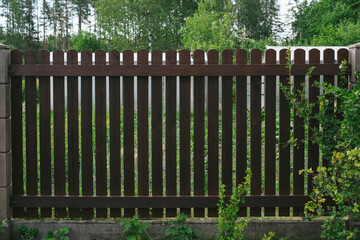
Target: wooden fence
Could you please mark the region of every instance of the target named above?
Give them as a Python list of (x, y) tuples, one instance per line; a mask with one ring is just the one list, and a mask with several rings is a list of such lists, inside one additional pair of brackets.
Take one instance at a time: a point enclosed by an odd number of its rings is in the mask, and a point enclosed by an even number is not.
[[(288, 84), (288, 71), (286, 67), (286, 48), (280, 52), (280, 64), (276, 60), (275, 50), (266, 51), (264, 64), (261, 50), (252, 50), (249, 64), (246, 50), (223, 51), (219, 62), (219, 51), (209, 50), (206, 63), (205, 54), (201, 49), (194, 52), (192, 65), (190, 52), (186, 50), (179, 51), (179, 60), (175, 50), (167, 51), (164, 65), (161, 51), (153, 51), (151, 65), (148, 60), (149, 54), (145, 51), (138, 51), (138, 64), (134, 66), (133, 51), (124, 51), (121, 65), (119, 51), (110, 51), (107, 65), (105, 50), (95, 51), (95, 65), (92, 64), (92, 53), (88, 51), (81, 52), (81, 65), (78, 64), (78, 52), (71, 50), (67, 52), (67, 65), (64, 65), (64, 52), (58, 51), (53, 52), (53, 65), (50, 65), (50, 52), (43, 50), (37, 54), (30, 49), (23, 54), (17, 50), (11, 52), (12, 135), (12, 192), (11, 203), (14, 217), (42, 218), (57, 217), (83, 218), (130, 217), (138, 213), (142, 218), (176, 217), (177, 209), (189, 215), (192, 210), (195, 217), (216, 217), (219, 189), (219, 184), (226, 184), (226, 195), (232, 194), (233, 187), (243, 181), (247, 167), (252, 170), (251, 195), (245, 196), (245, 202), (240, 208), (239, 216), (300, 216), (311, 189), (311, 180), (297, 173), (306, 166), (316, 168), (319, 164), (319, 147), (311, 143), (305, 132), (305, 125), (299, 117), (292, 117), (288, 102), (281, 92), (277, 102), (277, 80), (284, 85)], [(323, 75), (325, 81), (333, 84), (341, 61), (348, 58), (348, 50), (342, 48), (338, 53), (338, 62), (334, 61), (334, 51), (329, 49), (324, 52), (324, 63), (320, 63), (320, 52), (314, 48), (309, 54), (309, 63), (305, 63), (305, 51), (296, 49), (293, 71), (295, 86), (304, 83), (306, 73), (311, 66), (315, 66), (309, 86), (309, 102), (315, 102), (321, 90), (312, 84)], [(261, 95), (261, 77), (265, 76), (265, 116), (262, 122)], [(247, 97), (247, 76), (251, 81), (250, 118), (248, 122)], [(289, 144), (291, 128), (299, 144), (292, 149)], [(137, 81), (137, 107), (135, 112), (134, 99), (134, 77)], [(208, 79), (208, 102), (205, 110), (205, 75)], [(53, 82), (53, 112), (50, 106), (50, 78)], [(190, 91), (194, 91), (194, 114), (190, 110)], [(180, 105), (176, 102), (177, 80), (180, 88)], [(109, 83), (109, 110), (106, 103), (106, 89)], [(92, 87), (95, 87), (95, 107), (92, 98)], [(162, 84), (164, 80), (166, 86), (163, 94)], [(67, 104), (63, 101), (67, 90)], [(219, 108), (219, 94), (223, 98)], [(95, 76), (95, 86), (91, 85)], [(313, 128), (317, 122), (311, 122)]]

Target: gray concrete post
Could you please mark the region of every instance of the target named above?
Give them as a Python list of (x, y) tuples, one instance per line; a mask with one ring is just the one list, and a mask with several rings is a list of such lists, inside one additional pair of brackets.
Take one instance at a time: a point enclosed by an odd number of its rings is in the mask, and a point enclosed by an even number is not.
[(11, 217), (10, 206), (9, 200), (11, 193), (11, 127), (11, 106), (10, 87), (10, 83), (8, 74), (8, 70), (10, 63), (10, 56), (9, 47), (5, 45), (0, 45), (0, 219), (7, 219)]
[(360, 71), (360, 43), (359, 43), (349, 46), (349, 53), (350, 63), (352, 67), (352, 74), (350, 79), (349, 88), (350, 89), (355, 83), (355, 75), (354, 77), (355, 72)]

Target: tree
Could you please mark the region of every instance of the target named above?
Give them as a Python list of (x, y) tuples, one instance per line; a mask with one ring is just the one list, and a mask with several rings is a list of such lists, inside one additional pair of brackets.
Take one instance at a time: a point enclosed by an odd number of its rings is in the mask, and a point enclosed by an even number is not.
[(90, 5), (91, 7), (92, 0), (71, 0), (72, 5), (73, 4), (78, 17), (78, 31), (79, 33), (82, 29), (82, 23), (86, 22), (91, 12)]
[[(295, 21), (292, 24), (292, 28), (295, 35), (294, 41), (299, 44), (308, 44), (312, 43), (314, 39), (323, 38), (320, 36), (327, 36), (329, 29), (333, 31), (332, 29), (345, 28), (340, 26), (345, 24), (345, 22), (357, 25), (360, 13), (360, 0), (323, 0), (319, 1), (314, 1), (310, 2), (306, 1), (299, 2), (293, 12)], [(341, 29), (335, 31), (342, 31)], [(339, 42), (342, 46), (342, 42)], [(346, 43), (345, 39), (344, 45)]]
[(179, 48), (181, 44), (179, 30), (185, 23), (185, 19), (193, 13), (196, 8), (196, 4), (195, 0), (176, 0), (172, 1), (164, 0), (135, 0), (131, 1), (121, 0), (98, 0), (95, 6), (98, 21), (98, 25), (103, 31), (105, 36), (108, 40), (111, 47), (121, 50), (128, 49), (138, 50), (139, 49), (159, 49), (164, 50), (172, 48)]
[(220, 51), (224, 49), (234, 49), (237, 41), (237, 35), (233, 28), (234, 18), (232, 11), (232, 5), (230, 1), (226, 2), (224, 8), (227, 11), (218, 11), (218, 9), (215, 1), (207, 0), (201, 0), (198, 5), (198, 9), (195, 13), (194, 16), (187, 19), (186, 24), (181, 30), (182, 36), (182, 42), (185, 48), (192, 51), (199, 49), (206, 51), (210, 49), (216, 49)]
[(247, 37), (257, 40), (264, 39), (274, 35), (275, 31), (280, 31), (280, 23), (278, 14), (279, 12), (279, 7), (276, 0), (235, 0), (236, 27), (240, 31)]

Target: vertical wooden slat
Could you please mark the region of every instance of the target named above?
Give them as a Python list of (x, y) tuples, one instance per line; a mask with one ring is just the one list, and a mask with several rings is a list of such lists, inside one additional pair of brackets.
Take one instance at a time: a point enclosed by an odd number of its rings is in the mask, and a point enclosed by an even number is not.
[[(233, 179), (232, 172), (232, 114), (233, 110), (232, 105), (233, 96), (232, 91), (233, 91), (232, 82), (232, 76), (223, 76), (222, 79), (222, 161), (222, 184), (226, 186), (225, 191), (225, 195), (232, 195), (232, 189), (233, 185), (232, 181)], [(222, 53), (222, 64), (224, 65), (233, 64), (233, 52), (230, 50), (223, 50)]]
[[(151, 130), (152, 154), (151, 158), (152, 164), (152, 196), (163, 196), (163, 165), (162, 161), (163, 157), (162, 150), (163, 146), (162, 139), (162, 77), (156, 76), (151, 76), (151, 109), (152, 125)], [(152, 65), (162, 65), (162, 52), (158, 50), (154, 50), (152, 53)], [(157, 218), (163, 218), (163, 209), (158, 209), (154, 208), (152, 211), (152, 217)]]
[[(236, 79), (236, 185), (241, 184), (244, 180), (245, 175), (246, 177), (247, 161), (247, 149), (248, 145), (247, 130), (247, 77), (245, 76), (237, 76)], [(247, 65), (247, 50), (236, 50), (236, 65)], [(240, 208), (239, 211), (238, 216), (243, 217), (247, 217), (247, 208)]]
[[(265, 81), (265, 195), (275, 195), (275, 188), (276, 166), (276, 76), (266, 76)], [(271, 49), (266, 51), (266, 64), (276, 64), (276, 51)], [(265, 216), (275, 216), (275, 208), (265, 208)]]
[[(335, 51), (332, 49), (327, 49), (325, 50), (324, 51), (324, 62), (325, 64), (328, 63), (334, 64), (335, 62)], [(324, 152), (322, 154), (322, 166), (328, 166), (328, 164), (331, 160), (332, 156), (332, 152), (331, 154)], [(329, 103), (330, 107), (327, 111), (326, 114), (330, 116), (333, 116), (334, 114), (334, 107), (335, 107), (334, 103), (335, 103), (333, 98), (328, 95), (327, 96), (328, 101), (332, 101), (333, 102)], [(334, 76), (335, 75), (324, 75), (324, 83), (330, 84), (333, 86), (335, 85)], [(332, 141), (336, 141), (334, 138)], [(326, 126), (322, 126), (325, 127), (326, 129)], [(335, 128), (334, 131), (336, 131)], [(329, 133), (330, 135), (332, 134), (330, 133)], [(332, 109), (331, 107), (332, 105)]]
[[(148, 196), (149, 194), (149, 144), (148, 140), (149, 136), (148, 121), (149, 114), (148, 107), (148, 76), (142, 76), (137, 78), (137, 101), (138, 121), (137, 119), (138, 128), (137, 126), (138, 132), (138, 192), (139, 196)], [(148, 52), (144, 50), (140, 50), (137, 54), (138, 58), (138, 65), (148, 65)], [(143, 218), (149, 218), (149, 209), (143, 208), (139, 208), (138, 211), (139, 216)]]
[[(279, 102), (280, 100), (279, 107), (279, 195), (290, 195), (290, 147), (288, 143), (290, 139), (290, 114), (289, 103), (286, 97), (283, 92), (279, 85)], [(280, 64), (286, 64), (287, 60), (286, 57), (288, 51), (284, 49), (280, 51)], [(279, 209), (279, 216), (289, 216), (290, 211), (289, 208), (281, 207)], [(280, 76), (280, 83), (284, 86), (289, 86), (289, 81), (288, 76)]]
[[(41, 195), (51, 195), (51, 144), (50, 121), (50, 77), (39, 77), (39, 99), (40, 121), (40, 185)], [(50, 52), (46, 50), (39, 50), (39, 64), (50, 65)], [(41, 218), (47, 218), (52, 216), (51, 208), (41, 208)]]
[[(195, 77), (194, 80), (194, 196), (201, 195), (201, 196), (205, 194), (204, 183), (205, 176), (204, 159), (204, 143), (205, 139), (204, 134), (204, 114), (205, 100), (204, 77)], [(200, 50), (196, 50), (194, 53), (194, 65), (200, 65), (204, 64), (205, 56), (204, 51)], [(204, 208), (194, 208), (194, 217), (204, 217)]]
[[(26, 76), (25, 79), (26, 117), (26, 182), (26, 195), (38, 195), (38, 183), (37, 160), (37, 105), (36, 82), (36, 76)], [(36, 55), (35, 51), (31, 50), (27, 50), (25, 53), (25, 65), (32, 65), (36, 63)], [(38, 218), (38, 208), (27, 208), (27, 218)]]
[[(54, 99), (53, 103), (54, 131), (54, 190), (55, 195), (65, 195), (65, 98), (64, 77), (53, 77), (53, 93)], [(64, 65), (64, 52), (61, 50), (57, 50), (53, 52), (53, 65)], [(66, 218), (66, 208), (55, 208), (55, 218)]]
[[(92, 132), (93, 130), (92, 113), (92, 77), (88, 76), (89, 77), (81, 77), (81, 144), (82, 166), (82, 196), (93, 196), (93, 142)], [(92, 52), (88, 50), (81, 51), (81, 65), (92, 65)], [(94, 213), (93, 209), (83, 209), (82, 217), (88, 219), (93, 217)]]
[[(120, 111), (120, 76), (118, 77), (109, 77), (109, 95), (110, 135), (110, 196), (121, 196), (121, 146)], [(109, 65), (113, 65), (117, 66), (120, 65), (120, 53), (116, 50), (112, 50), (109, 54)], [(110, 217), (121, 217), (121, 208), (111, 208), (110, 211)]]
[[(23, 163), (23, 118), (22, 103), (23, 99), (22, 90), (22, 77), (20, 76), (18, 77), (11, 77), (11, 101), (12, 125), (11, 123), (12, 131), (12, 195), (24, 195)], [(13, 50), (11, 53), (11, 65), (17, 65), (22, 64), (22, 52), (18, 50)], [(20, 218), (25, 216), (24, 208), (13, 208), (13, 217)]]
[[(166, 196), (177, 196), (177, 190), (176, 184), (177, 177), (176, 151), (176, 93), (177, 95), (176, 86), (176, 77), (166, 77)], [(166, 65), (176, 65), (176, 54), (177, 54), (175, 50), (168, 50), (166, 53)], [(166, 208), (166, 217), (172, 217), (176, 216), (176, 208)]]
[[(261, 144), (261, 82), (261, 76), (251, 76), (251, 105), (250, 109), (251, 113), (251, 169), (252, 173), (251, 184), (251, 195), (261, 195), (261, 185), (262, 181), (261, 170), (261, 151), (262, 153)], [(261, 64), (261, 51), (256, 49), (251, 51), (251, 64)], [(256, 208), (250, 208), (250, 216), (261, 216), (261, 208), (260, 207)]]
[[(293, 151), (293, 195), (300, 195), (304, 194), (304, 176), (299, 174), (300, 170), (304, 169), (304, 139), (305, 135), (304, 130), (304, 120), (296, 114), (296, 109), (294, 109), (294, 138), (296, 140)], [(301, 49), (297, 49), (294, 53), (294, 64), (305, 64), (305, 51)], [(295, 89), (302, 89), (302, 85), (305, 79), (304, 75), (294, 75), (294, 85)], [(298, 217), (302, 213), (304, 208), (293, 208), (293, 215)]]
[[(79, 132), (78, 109), (78, 77), (67, 77), (67, 91), (68, 133), (68, 173), (69, 191), (69, 195), (74, 196), (79, 195)], [(71, 50), (67, 52), (67, 65), (78, 65), (78, 54), (76, 50)], [(80, 218), (80, 213), (79, 209), (75, 209), (69, 208), (69, 218)]]
[[(316, 119), (312, 119), (309, 121), (308, 132), (308, 164), (307, 168), (312, 168), (310, 169), (316, 170), (319, 165), (319, 148), (318, 144), (314, 143), (312, 139), (314, 133), (313, 129), (316, 128), (318, 129), (319, 127), (318, 121)], [(320, 82), (320, 75), (312, 75), (309, 81), (309, 104), (315, 104), (312, 110), (312, 117), (319, 112), (319, 105), (315, 103), (318, 101), (318, 97), (320, 93), (320, 87), (314, 86), (315, 82)], [(309, 64), (320, 64), (320, 51), (316, 49), (309, 50)], [(307, 193), (310, 194), (313, 189), (312, 179), (313, 179), (312, 175), (308, 175), (308, 180), (307, 178), (308, 184)]]
[[(218, 77), (214, 76), (209, 76), (208, 79), (208, 195), (219, 195), (219, 82)], [(219, 54), (217, 50), (208, 50), (208, 65), (219, 65)], [(217, 217), (218, 213), (216, 208), (208, 208), (208, 217)]]
[[(134, 186), (134, 78), (130, 77), (124, 76), (123, 84), (123, 88), (124, 120), (123, 126), (124, 126), (124, 185), (124, 196), (134, 196), (135, 191)], [(131, 50), (127, 50), (123, 52), (123, 65), (134, 65), (134, 55)], [(135, 209), (124, 209), (124, 217), (133, 217), (135, 214)]]
[[(190, 181), (191, 177), (190, 172), (190, 113), (190, 77), (186, 76), (180, 76), (180, 196), (186, 196), (190, 195)], [(180, 65), (190, 65), (190, 52), (187, 50), (181, 50), (179, 54), (180, 57), (179, 60)], [(179, 210), (188, 216), (191, 214), (190, 209), (183, 208)]]
[[(106, 79), (105, 75), (100, 77), (96, 77), (95, 82), (95, 114), (96, 136), (96, 195), (99, 196), (107, 196), (107, 173), (106, 136)], [(95, 65), (106, 65), (106, 54), (104, 50), (97, 50), (95, 53)], [(96, 218), (107, 218), (107, 209), (103, 208), (96, 208)]]
[[(338, 64), (341, 64), (343, 60), (346, 60), (349, 64), (349, 50), (345, 49), (339, 49), (338, 51), (338, 55), (337, 59)], [(347, 89), (348, 87), (348, 79), (346, 79), (346, 80), (342, 82), (341, 81), (339, 82), (338, 80), (338, 86), (344, 89)]]

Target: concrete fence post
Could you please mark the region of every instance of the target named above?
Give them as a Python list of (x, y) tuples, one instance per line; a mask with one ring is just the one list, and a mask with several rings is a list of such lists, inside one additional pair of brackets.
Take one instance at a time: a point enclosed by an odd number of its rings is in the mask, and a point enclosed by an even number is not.
[(10, 87), (10, 83), (8, 74), (8, 70), (10, 62), (10, 56), (9, 47), (5, 45), (0, 44), (0, 219), (7, 219), (11, 217), (10, 207), (11, 183), (11, 117), (11, 104)]
[(354, 77), (355, 72), (360, 71), (360, 43), (359, 43), (349, 46), (349, 53), (350, 63), (352, 67), (352, 74), (350, 79), (349, 88), (350, 89), (355, 83), (355, 75)]

